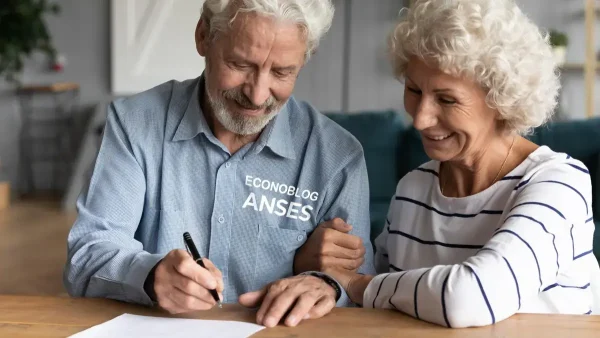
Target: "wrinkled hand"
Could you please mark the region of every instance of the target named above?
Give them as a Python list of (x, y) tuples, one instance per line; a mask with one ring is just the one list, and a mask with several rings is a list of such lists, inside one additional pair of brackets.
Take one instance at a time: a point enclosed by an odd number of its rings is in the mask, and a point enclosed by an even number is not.
[(348, 233), (353, 228), (339, 218), (322, 223), (316, 228), (307, 241), (296, 253), (294, 261), (294, 271), (296, 275), (307, 271), (324, 271), (329, 268), (339, 268), (351, 271), (356, 271), (363, 264), (364, 260), (365, 248), (361, 238)]
[(216, 288), (222, 300), (223, 282), (221, 272), (215, 267), (211, 261), (207, 259), (202, 259), (206, 269), (197, 264), (188, 252), (183, 250), (173, 250), (167, 254), (156, 267), (154, 281), (154, 290), (159, 306), (163, 308), (172, 314), (211, 309), (216, 303), (208, 290)]
[(247, 293), (240, 296), (239, 301), (241, 305), (248, 307), (255, 307), (261, 305), (257, 313), (257, 324), (272, 328), (278, 324), (286, 312), (291, 310), (285, 319), (285, 325), (290, 326), (295, 326), (302, 320), (319, 318), (327, 314), (335, 307), (336, 301), (336, 292), (331, 286), (318, 277), (310, 276), (297, 276), (280, 280), (270, 284), (261, 290)]

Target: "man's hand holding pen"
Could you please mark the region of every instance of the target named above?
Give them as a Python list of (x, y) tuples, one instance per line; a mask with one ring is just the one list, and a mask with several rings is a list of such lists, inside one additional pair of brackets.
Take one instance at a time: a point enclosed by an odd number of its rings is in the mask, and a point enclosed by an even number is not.
[(202, 259), (206, 269), (200, 266), (187, 251), (178, 249), (170, 252), (160, 262), (156, 267), (154, 274), (154, 292), (156, 295), (156, 300), (160, 306), (172, 314), (182, 313), (201, 310), (207, 310), (212, 308), (218, 303), (209, 291), (216, 289), (222, 301), (223, 283), (222, 274), (213, 264), (209, 259)]

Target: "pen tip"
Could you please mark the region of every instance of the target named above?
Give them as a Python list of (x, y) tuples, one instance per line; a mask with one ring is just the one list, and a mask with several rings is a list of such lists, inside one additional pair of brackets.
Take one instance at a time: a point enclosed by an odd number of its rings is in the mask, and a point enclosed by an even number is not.
[(222, 308), (222, 302), (219, 301), (218, 304), (219, 308)]

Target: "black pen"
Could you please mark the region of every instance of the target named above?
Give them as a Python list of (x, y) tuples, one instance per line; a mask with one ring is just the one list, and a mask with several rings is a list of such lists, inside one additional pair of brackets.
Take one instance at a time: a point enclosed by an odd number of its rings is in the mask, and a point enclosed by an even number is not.
[[(206, 268), (202, 260), (202, 258), (197, 249), (188, 231), (183, 234), (184, 241), (186, 246), (191, 253), (193, 258), (202, 268), (206, 269)], [(218, 304), (219, 307), (222, 308), (222, 303), (216, 290), (212, 289), (213, 290), (209, 290), (214, 299)]]

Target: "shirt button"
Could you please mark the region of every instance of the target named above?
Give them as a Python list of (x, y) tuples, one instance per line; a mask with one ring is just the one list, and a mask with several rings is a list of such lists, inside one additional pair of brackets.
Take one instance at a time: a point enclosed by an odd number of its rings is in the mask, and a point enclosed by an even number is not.
[(225, 164), (226, 168), (229, 168), (231, 165), (232, 164), (228, 162)]
[(303, 240), (304, 238), (304, 236), (302, 235), (298, 235), (297, 237), (297, 241), (299, 241), (299, 242)]
[(221, 215), (218, 219), (219, 224), (220, 223), (224, 223), (225, 219), (224, 216)]

